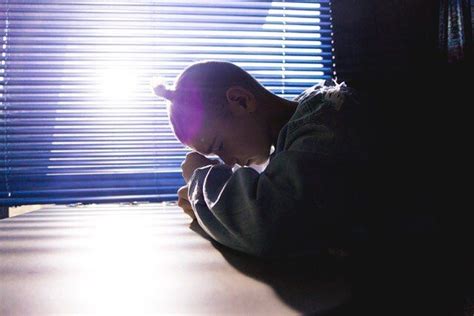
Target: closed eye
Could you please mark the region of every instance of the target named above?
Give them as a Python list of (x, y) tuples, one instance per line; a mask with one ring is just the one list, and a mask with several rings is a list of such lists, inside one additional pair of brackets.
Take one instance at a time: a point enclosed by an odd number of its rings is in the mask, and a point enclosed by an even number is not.
[(212, 150), (212, 154), (217, 155), (219, 155), (219, 153), (222, 153), (224, 146), (223, 147), (223, 142), (221, 142), (217, 148), (215, 147), (213, 148), (216, 148)]

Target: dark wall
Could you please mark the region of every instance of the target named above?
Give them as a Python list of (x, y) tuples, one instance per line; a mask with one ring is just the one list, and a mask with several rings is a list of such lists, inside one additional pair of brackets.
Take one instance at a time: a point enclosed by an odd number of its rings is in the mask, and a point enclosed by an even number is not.
[[(472, 105), (472, 60), (450, 65), (439, 50), (438, 35), (439, 29), (439, 1), (429, 0), (334, 0), (332, 4), (336, 70), (338, 79), (359, 90), (365, 108), (370, 141), (369, 154), (371, 173), (366, 180), (370, 182), (372, 207), (368, 216), (372, 221), (372, 228), (382, 236), (390, 235), (387, 228), (391, 226), (393, 218), (413, 218), (417, 216), (432, 215), (437, 225), (439, 234), (429, 242), (407, 241), (398, 245), (398, 249), (412, 249), (393, 253), (385, 239), (381, 239), (371, 259), (376, 263), (384, 252), (387, 256), (386, 266), (373, 264), (367, 275), (373, 275), (378, 268), (380, 273), (374, 286), (380, 286), (380, 292), (389, 301), (383, 301), (394, 306), (400, 303), (390, 301), (390, 297), (406, 293), (405, 299), (417, 301), (420, 308), (431, 307), (433, 312), (440, 312), (438, 305), (429, 302), (449, 301), (449, 293), (439, 290), (438, 285), (448, 280), (474, 280), (472, 277), (456, 275), (466, 258), (458, 258), (457, 253), (466, 253), (468, 230), (462, 223), (466, 216), (456, 202), (458, 195), (452, 191), (462, 173), (460, 153), (460, 135), (471, 134), (465, 128), (472, 125), (462, 117), (471, 117), (462, 111)], [(420, 257), (428, 249), (432, 249), (431, 256)], [(455, 293), (460, 288), (446, 285)], [(445, 260), (452, 260), (448, 265), (440, 264)], [(391, 276), (384, 274), (383, 269)]]
[(396, 80), (409, 76), (422, 77), (429, 67), (433, 66), (436, 61), (438, 22), (438, 1), (428, 0), (386, 0), (382, 1), (338, 0), (333, 2), (333, 27), (335, 35), (335, 53), (338, 75), (341, 79), (349, 81), (365, 81)]
[[(378, 195), (383, 201), (390, 202), (392, 208), (398, 211), (422, 211), (439, 206), (446, 192), (439, 192), (446, 184), (446, 176), (453, 172), (447, 170), (458, 145), (454, 142), (459, 138), (458, 129), (469, 125), (464, 123), (462, 109), (467, 109), (472, 102), (471, 84), (472, 70), (472, 59), (450, 65), (439, 49), (439, 1), (427, 0), (337, 0), (332, 2), (336, 70), (338, 78), (359, 90), (367, 108), (367, 124), (370, 132), (371, 144), (370, 152), (372, 165), (379, 170), (373, 173), (379, 178), (373, 180), (386, 184), (385, 190), (379, 189)], [(469, 133), (463, 130), (459, 133)]]
[(438, 159), (444, 145), (439, 134), (439, 117), (443, 104), (440, 92), (447, 81), (447, 73), (438, 49), (438, 1), (428, 0), (386, 0), (382, 1), (354, 0), (337, 0), (332, 3), (337, 78), (360, 90), (367, 110), (367, 124), (370, 131), (371, 145), (370, 150), (371, 162), (376, 169), (374, 182), (386, 184), (377, 193), (385, 207), (400, 211), (411, 211), (413, 207), (421, 211), (434, 202), (431, 189), (436, 180), (432, 163)]

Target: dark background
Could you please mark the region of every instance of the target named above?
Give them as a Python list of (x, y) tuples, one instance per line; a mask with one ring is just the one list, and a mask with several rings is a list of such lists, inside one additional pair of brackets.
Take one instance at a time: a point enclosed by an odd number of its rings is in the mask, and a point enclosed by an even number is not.
[[(463, 315), (462, 305), (466, 306), (466, 297), (474, 298), (473, 292), (471, 232), (468, 207), (461, 200), (461, 196), (470, 197), (463, 184), (463, 178), (467, 178), (466, 157), (465, 152), (469, 150), (470, 107), (474, 104), (472, 100), (472, 49), (462, 61), (450, 63), (440, 47), (439, 37), (440, 1), (428, 0), (392, 0), (374, 1), (336, 0), (332, 2), (335, 60), (338, 81), (344, 81), (359, 91), (365, 111), (366, 125), (370, 141), (369, 147), (370, 173), (366, 179), (371, 190), (372, 207), (367, 216), (372, 226), (372, 232), (379, 236), (367, 252), (356, 275), (370, 305), (378, 304), (394, 313), (421, 315)], [(419, 219), (433, 218), (436, 228), (434, 234), (408, 234), (400, 238), (395, 237), (398, 228), (405, 229), (409, 222), (415, 222)], [(423, 220), (419, 220), (419, 227), (423, 227)], [(468, 39), (472, 44), (472, 31)], [(452, 312), (452, 306), (456, 306), (456, 313)]]

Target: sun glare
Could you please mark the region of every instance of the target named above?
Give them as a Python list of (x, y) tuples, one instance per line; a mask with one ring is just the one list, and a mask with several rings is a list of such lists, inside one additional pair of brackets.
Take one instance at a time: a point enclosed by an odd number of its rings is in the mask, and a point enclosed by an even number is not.
[[(104, 69), (98, 76), (98, 88), (101, 99), (110, 105), (118, 105), (125, 101), (132, 101), (138, 90), (138, 74), (134, 71), (132, 67), (118, 67), (114, 68)], [(131, 106), (133, 102), (127, 102), (126, 105)]]

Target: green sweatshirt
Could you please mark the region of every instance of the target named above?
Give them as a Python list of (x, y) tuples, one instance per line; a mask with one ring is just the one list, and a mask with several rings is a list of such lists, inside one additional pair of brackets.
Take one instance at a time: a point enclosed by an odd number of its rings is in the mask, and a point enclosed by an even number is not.
[(196, 169), (189, 183), (189, 199), (201, 227), (215, 240), (224, 245), (243, 252), (259, 256), (299, 255), (320, 253), (331, 248), (348, 249), (366, 237), (364, 227), (361, 223), (362, 214), (367, 206), (366, 190), (367, 154), (352, 127), (352, 113), (357, 112), (358, 103), (351, 90), (344, 84), (333, 84), (314, 85), (295, 99), (299, 104), (294, 114), (280, 132), (275, 149), (265, 170), (260, 173), (250, 167), (243, 167), (233, 171), (231, 167), (221, 164)]

